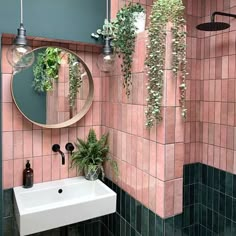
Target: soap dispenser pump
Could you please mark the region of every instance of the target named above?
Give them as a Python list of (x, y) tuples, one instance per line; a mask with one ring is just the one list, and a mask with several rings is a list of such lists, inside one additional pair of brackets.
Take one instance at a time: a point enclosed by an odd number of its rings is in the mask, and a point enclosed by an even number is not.
[(33, 171), (31, 167), (30, 168), (30, 164), (29, 160), (27, 160), (26, 167), (23, 172), (23, 187), (26, 188), (31, 188), (33, 185)]

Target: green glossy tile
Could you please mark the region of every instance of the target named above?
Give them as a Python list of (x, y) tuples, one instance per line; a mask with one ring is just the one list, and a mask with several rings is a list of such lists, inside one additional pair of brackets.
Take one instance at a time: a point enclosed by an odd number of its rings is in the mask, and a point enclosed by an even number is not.
[(201, 211), (202, 217), (202, 222), (201, 222), (204, 227), (207, 227), (207, 208), (204, 206), (202, 206), (202, 213)]
[(190, 208), (190, 212), (189, 216), (190, 216), (189, 220), (189, 224), (192, 225), (194, 224), (194, 205), (191, 205)]
[(194, 225), (194, 236), (200, 236), (199, 231), (199, 224), (195, 224), (197, 225)]
[(198, 182), (197, 184), (194, 184), (194, 204), (200, 203), (199, 202), (200, 198), (199, 197), (200, 193), (199, 186), (200, 186)]
[(132, 227), (135, 228), (136, 228), (136, 201), (135, 199), (131, 197), (130, 200), (130, 222)]
[(219, 203), (220, 195), (218, 191), (214, 191), (213, 196), (214, 196), (213, 199), (213, 209), (215, 212), (219, 212)]
[(221, 193), (220, 192), (219, 205), (219, 213), (224, 216), (225, 216), (225, 194)]
[(213, 188), (214, 184), (213, 180), (214, 180), (213, 176), (214, 178), (214, 169), (212, 167), (208, 166), (207, 169), (207, 183), (208, 187), (209, 187)]
[(186, 227), (190, 225), (190, 207), (188, 206), (186, 207), (184, 207), (183, 218), (183, 227)]
[(120, 236), (121, 234), (121, 222), (120, 224), (121, 219), (119, 214), (116, 214), (116, 219), (115, 223), (116, 225), (115, 229), (116, 231), (114, 233), (115, 236)]
[(120, 215), (121, 213), (121, 190), (117, 185), (117, 211)]
[(231, 224), (231, 234), (232, 236), (236, 235), (236, 223), (232, 221)]
[(126, 223), (124, 219), (122, 217), (120, 222), (121, 226), (120, 228), (122, 229), (120, 231), (121, 235), (125, 235), (124, 236), (126, 235)]
[(224, 171), (220, 171), (220, 191), (223, 193), (225, 193), (225, 187), (226, 179), (225, 181), (226, 176), (226, 172)]
[(164, 220), (162, 219), (157, 215), (156, 216), (156, 235), (160, 236), (164, 236)]
[(126, 234), (124, 235), (129, 236), (131, 236), (131, 227), (129, 223), (127, 221), (126, 223)]
[(184, 168), (184, 176), (183, 174), (184, 178), (183, 176), (184, 180), (184, 185), (188, 185), (190, 183), (189, 174), (189, 165), (185, 165)]
[(219, 214), (215, 212), (213, 212), (213, 225), (212, 230), (216, 233), (220, 232), (219, 231)]
[(195, 204), (194, 207), (194, 224), (199, 224), (199, 218), (200, 220), (199, 213), (200, 215), (199, 208), (199, 204)]
[(167, 236), (173, 236), (174, 234), (174, 219), (172, 216), (171, 218), (165, 219), (164, 222), (164, 233), (165, 231), (164, 235)]
[(202, 185), (201, 199), (202, 199), (201, 203), (206, 206), (207, 204), (207, 199), (208, 201), (207, 194), (207, 186), (206, 185)]
[(218, 169), (214, 168), (214, 172), (213, 170), (214, 174), (214, 188), (215, 190), (219, 190), (220, 188), (220, 174)]
[(184, 206), (186, 206), (190, 205), (190, 185), (186, 185), (185, 187), (184, 185), (184, 195), (183, 198), (184, 196), (183, 202), (184, 200)]
[(125, 196), (125, 219), (130, 225), (131, 220), (130, 222), (130, 196), (131, 195), (127, 194)]
[(155, 214), (151, 211), (149, 211), (149, 235), (156, 235), (156, 219)]
[(223, 228), (225, 228), (224, 232), (224, 236), (232, 236), (231, 233), (231, 221), (227, 219), (225, 219), (225, 227)]
[(194, 165), (196, 164), (190, 164), (189, 167), (189, 184), (194, 184), (194, 176), (195, 174), (194, 169)]
[(232, 197), (233, 195), (233, 175), (230, 173), (226, 173), (225, 180), (225, 193), (230, 196)]
[(178, 214), (180, 215), (176, 215), (174, 218), (174, 228), (177, 229), (182, 229), (183, 227), (183, 214)]
[(210, 230), (212, 230), (213, 226), (213, 212), (209, 209), (207, 209), (207, 228)]
[(227, 218), (223, 217), (225, 216), (219, 215), (219, 233), (220, 235), (224, 235), (225, 225), (225, 219)]
[(204, 165), (202, 167), (202, 184), (207, 185), (207, 167), (208, 166)]
[(206, 206), (211, 209), (213, 208), (213, 189), (209, 187), (208, 189), (207, 187), (207, 202)]
[(131, 236), (136, 236), (136, 232), (134, 228), (131, 228)]
[[(235, 223), (236, 221), (236, 200), (234, 197), (232, 204), (233, 205), (232, 212), (232, 218), (231, 218)], [(226, 207), (227, 207), (227, 206), (226, 205)]]
[(236, 198), (236, 175), (234, 175), (233, 178), (233, 197)]
[(194, 204), (195, 200), (194, 196), (195, 198), (194, 190), (195, 192), (195, 184), (191, 184), (193, 185), (190, 185), (189, 192), (190, 190), (189, 196), (190, 194), (190, 204)]
[(142, 205), (138, 202), (136, 200), (136, 230), (140, 233), (141, 233), (142, 217)]
[(13, 189), (8, 189), (3, 191), (3, 217), (9, 217), (13, 216)]
[(142, 208), (142, 221), (141, 232), (142, 236), (148, 236), (149, 234), (149, 211), (144, 205)]
[(126, 197), (126, 193), (123, 189), (121, 192), (121, 215), (124, 219), (126, 215), (126, 203), (125, 205), (126, 200), (125, 202)]
[[(233, 199), (231, 197), (227, 196), (225, 198), (225, 214), (228, 219), (232, 219), (233, 215), (232, 214), (233, 210), (232, 212), (233, 206)], [(235, 214), (236, 216), (236, 213)]]
[(182, 232), (182, 236), (190, 236), (189, 233), (189, 227), (185, 227), (187, 228), (183, 228)]

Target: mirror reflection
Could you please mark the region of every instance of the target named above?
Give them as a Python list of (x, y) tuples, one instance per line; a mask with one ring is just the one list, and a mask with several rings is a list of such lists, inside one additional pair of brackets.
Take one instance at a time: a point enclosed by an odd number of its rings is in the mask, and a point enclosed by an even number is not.
[(93, 86), (91, 74), (85, 63), (74, 53), (62, 48), (54, 47), (42, 47), (34, 50), (35, 56), (35, 63), (30, 67), (15, 74), (12, 81), (12, 94), (15, 102), (18, 108), (24, 116), (34, 123), (45, 125), (54, 125), (61, 124), (61, 128), (69, 124), (67, 121), (73, 120), (73, 123), (79, 119), (87, 112), (92, 101), (93, 93)]

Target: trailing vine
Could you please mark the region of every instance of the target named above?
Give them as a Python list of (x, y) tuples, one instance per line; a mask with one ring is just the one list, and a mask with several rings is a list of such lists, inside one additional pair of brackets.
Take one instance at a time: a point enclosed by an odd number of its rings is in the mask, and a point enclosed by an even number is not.
[(125, 6), (119, 10), (116, 16), (116, 18), (112, 23), (114, 28), (113, 31), (114, 36), (112, 42), (112, 44), (118, 56), (122, 58), (121, 70), (124, 78), (123, 83), (123, 87), (125, 88), (126, 94), (128, 97), (130, 94), (130, 88), (132, 84), (132, 76), (131, 71), (133, 59), (133, 55), (135, 48), (136, 29), (135, 24), (134, 25), (135, 19), (133, 13), (136, 12), (142, 12), (144, 11), (143, 7), (139, 4), (130, 4), (126, 6)]
[(146, 126), (150, 128), (156, 123), (158, 123), (162, 120), (161, 113), (161, 105), (163, 94), (163, 83), (165, 58), (166, 26), (168, 22), (172, 22), (172, 29), (171, 29), (173, 37), (172, 44), (172, 71), (176, 79), (181, 71), (181, 83), (180, 87), (181, 93), (180, 102), (182, 110), (182, 114), (183, 118), (186, 118), (185, 98), (186, 88), (185, 80), (187, 75), (186, 66), (186, 37), (184, 13), (184, 8), (182, 0), (159, 0), (154, 2), (150, 18), (150, 24), (148, 33), (149, 41), (147, 47), (147, 56), (145, 62), (148, 69), (148, 83), (147, 88), (148, 92), (146, 116)]
[(74, 107), (76, 99), (77, 99), (77, 94), (82, 84), (81, 72), (79, 63), (77, 57), (72, 54), (68, 54), (69, 73), (69, 103), (70, 107)]
[(58, 73), (61, 62), (61, 56), (60, 58), (61, 49), (57, 48), (49, 47), (47, 48), (46, 48), (45, 52), (41, 53), (38, 54), (37, 61), (33, 68), (33, 71), (34, 77), (32, 85), (35, 91), (40, 93), (43, 92), (52, 91), (53, 89), (53, 81), (58, 78)]

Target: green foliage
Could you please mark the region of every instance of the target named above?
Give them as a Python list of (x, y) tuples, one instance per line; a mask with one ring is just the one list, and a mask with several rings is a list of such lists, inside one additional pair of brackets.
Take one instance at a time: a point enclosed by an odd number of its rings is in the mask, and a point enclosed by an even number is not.
[(103, 29), (98, 29), (96, 33), (92, 33), (91, 36), (96, 39), (100, 38), (99, 37), (105, 38), (109, 37), (107, 38), (112, 39), (114, 38), (114, 34), (113, 29), (114, 28), (112, 22), (108, 22), (110, 21), (107, 19), (104, 20), (104, 24), (102, 28)]
[(117, 12), (116, 19), (112, 22), (113, 24), (114, 30), (114, 37), (112, 43), (114, 47), (117, 54), (122, 58), (122, 62), (121, 66), (122, 72), (124, 78), (123, 85), (126, 91), (126, 95), (129, 96), (130, 94), (130, 88), (132, 84), (132, 76), (131, 71), (133, 59), (133, 55), (135, 48), (136, 28), (134, 24), (135, 23), (135, 19), (133, 13), (136, 12), (142, 12), (144, 11), (143, 7), (139, 4), (131, 4), (130, 2), (130, 4), (126, 6), (126, 5)]
[(40, 53), (38, 54), (37, 61), (33, 68), (33, 71), (34, 77), (32, 85), (35, 91), (41, 93), (41, 92), (45, 92), (53, 90), (53, 81), (58, 78), (58, 73), (61, 62), (60, 54), (61, 50), (61, 49), (57, 48), (49, 47), (44, 51), (46, 52)]
[(131, 71), (133, 59), (133, 55), (135, 48), (136, 31), (135, 22), (135, 17), (132, 13), (139, 12), (144, 12), (144, 8), (138, 3), (134, 4), (126, 5), (118, 11), (115, 19), (111, 22), (105, 19), (102, 29), (98, 29), (96, 34), (92, 32), (91, 36), (97, 39), (101, 37), (104, 39), (108, 37), (111, 41), (112, 46), (117, 54), (122, 58), (121, 70), (124, 78), (123, 82), (123, 86), (125, 89), (127, 97), (130, 95), (130, 91), (132, 83), (132, 76)]
[(71, 156), (72, 162), (71, 160), (72, 167), (78, 167), (78, 171), (80, 172), (84, 170), (84, 168), (88, 168), (90, 170), (94, 170), (98, 167), (100, 168), (102, 172), (102, 176), (104, 177), (104, 172), (103, 165), (105, 161), (111, 161), (111, 164), (116, 174), (118, 174), (118, 170), (116, 162), (108, 157), (109, 150), (108, 141), (108, 134), (102, 135), (102, 136), (100, 140), (97, 139), (94, 129), (90, 129), (89, 134), (86, 141), (83, 140), (78, 138), (76, 143), (75, 144), (77, 150), (73, 152), (72, 157)]
[(77, 99), (77, 94), (79, 91), (80, 86), (81, 88), (82, 83), (81, 72), (80, 68), (80, 64), (77, 59), (73, 54), (68, 54), (69, 73), (69, 103), (70, 107), (74, 107), (76, 99)]
[(181, 70), (181, 77), (182, 81), (180, 86), (181, 94), (180, 102), (182, 109), (182, 116), (186, 118), (185, 97), (186, 86), (185, 81), (187, 73), (186, 70), (186, 32), (185, 27), (186, 23), (184, 17), (184, 8), (182, 0), (159, 0), (154, 2), (150, 18), (150, 24), (148, 33), (149, 41), (147, 47), (147, 55), (145, 63), (148, 69), (148, 84), (147, 88), (148, 92), (146, 116), (147, 121), (146, 124), (147, 127), (152, 127), (156, 121), (157, 124), (162, 120), (161, 113), (161, 105), (163, 94), (163, 83), (164, 71), (165, 55), (166, 33), (166, 26), (169, 21), (173, 24), (172, 29), (173, 40), (172, 41), (172, 72), (176, 78)]

